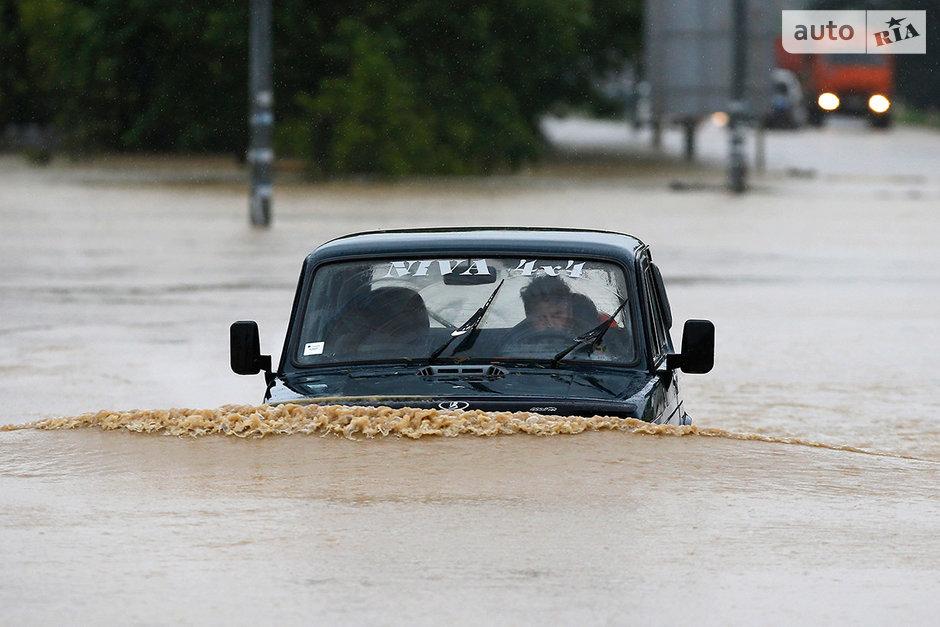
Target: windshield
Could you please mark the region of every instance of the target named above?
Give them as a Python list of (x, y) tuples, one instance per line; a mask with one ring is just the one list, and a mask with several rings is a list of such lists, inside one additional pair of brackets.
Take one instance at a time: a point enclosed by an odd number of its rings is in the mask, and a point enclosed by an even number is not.
[(414, 360), (421, 362), (550, 360), (570, 347), (573, 341), (613, 317), (607, 331), (594, 341), (584, 342), (564, 355), (564, 361), (595, 361), (631, 365), (637, 361), (627, 284), (621, 267), (612, 263), (583, 259), (483, 257), (466, 259), (436, 258), (405, 260), (374, 260), (326, 264), (316, 271), (302, 311), (301, 333), (294, 351), (294, 363), (301, 367), (336, 363)]

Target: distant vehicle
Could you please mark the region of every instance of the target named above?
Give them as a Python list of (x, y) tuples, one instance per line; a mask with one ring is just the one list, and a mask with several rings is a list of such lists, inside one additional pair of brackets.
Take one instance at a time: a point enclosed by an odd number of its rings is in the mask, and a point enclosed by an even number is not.
[(655, 423), (689, 424), (679, 393), (676, 372), (707, 373), (714, 361), (714, 325), (705, 319), (685, 322), (681, 353), (674, 353), (670, 332), (672, 317), (663, 281), (647, 246), (633, 236), (603, 231), (556, 229), (465, 228), (459, 229), (384, 231), (348, 235), (319, 246), (304, 262), (279, 365), (273, 373), (270, 356), (260, 354), (258, 325), (250, 320), (231, 325), (231, 367), (237, 374), (265, 373), (268, 386), (263, 400), (270, 404), (301, 403), (532, 412), (543, 414), (632, 417)]
[(770, 109), (765, 118), (764, 124), (767, 128), (786, 129), (794, 129), (804, 126), (807, 121), (806, 105), (803, 93), (798, 79), (793, 72), (776, 67), (771, 73), (772, 95)]
[(780, 67), (791, 71), (799, 78), (805, 98), (809, 123), (817, 126), (823, 124), (827, 115), (834, 112), (866, 116), (874, 127), (883, 128), (890, 126), (893, 120), (891, 108), (894, 82), (894, 55), (858, 54), (830, 54), (800, 55), (786, 53), (778, 41), (777, 60)]

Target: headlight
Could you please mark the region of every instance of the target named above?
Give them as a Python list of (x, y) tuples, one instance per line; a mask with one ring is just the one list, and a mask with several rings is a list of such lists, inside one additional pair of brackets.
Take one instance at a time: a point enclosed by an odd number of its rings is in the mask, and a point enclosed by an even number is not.
[(819, 106), (826, 111), (832, 111), (838, 108), (840, 104), (839, 98), (834, 93), (827, 92), (820, 95), (817, 101)]
[(890, 101), (885, 96), (878, 94), (874, 94), (868, 101), (868, 107), (875, 113), (884, 113), (890, 108)]

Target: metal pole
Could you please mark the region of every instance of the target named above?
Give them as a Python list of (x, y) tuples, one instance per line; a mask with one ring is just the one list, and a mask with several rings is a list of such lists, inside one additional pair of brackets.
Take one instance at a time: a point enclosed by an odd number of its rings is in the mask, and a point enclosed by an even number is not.
[(685, 160), (690, 162), (695, 160), (695, 134), (697, 122), (694, 118), (690, 117), (683, 120), (685, 153)]
[(250, 213), (251, 225), (269, 227), (271, 216), (272, 179), (274, 155), (272, 146), (273, 128), (272, 56), (271, 51), (271, 0), (251, 0), (250, 17), (250, 143), (247, 157), (251, 168)]
[(743, 124), (746, 111), (746, 94), (747, 45), (746, 0), (732, 0), (732, 12), (733, 34), (730, 118), (729, 122), (730, 138), (729, 181), (730, 190), (735, 193), (740, 193), (746, 190), (746, 164), (744, 150)]
[(762, 122), (757, 124), (755, 131), (755, 161), (754, 168), (757, 173), (762, 174), (766, 172), (766, 127)]

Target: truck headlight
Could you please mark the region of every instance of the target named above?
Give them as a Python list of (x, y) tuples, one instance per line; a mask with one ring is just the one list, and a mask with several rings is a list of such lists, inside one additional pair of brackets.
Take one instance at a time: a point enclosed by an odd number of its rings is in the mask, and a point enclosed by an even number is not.
[(839, 98), (834, 94), (830, 92), (825, 92), (820, 95), (817, 100), (819, 107), (827, 111), (832, 111), (838, 108), (840, 104)]
[(890, 102), (887, 97), (880, 94), (875, 94), (869, 98), (868, 105), (872, 112), (880, 114), (886, 112), (890, 106)]

